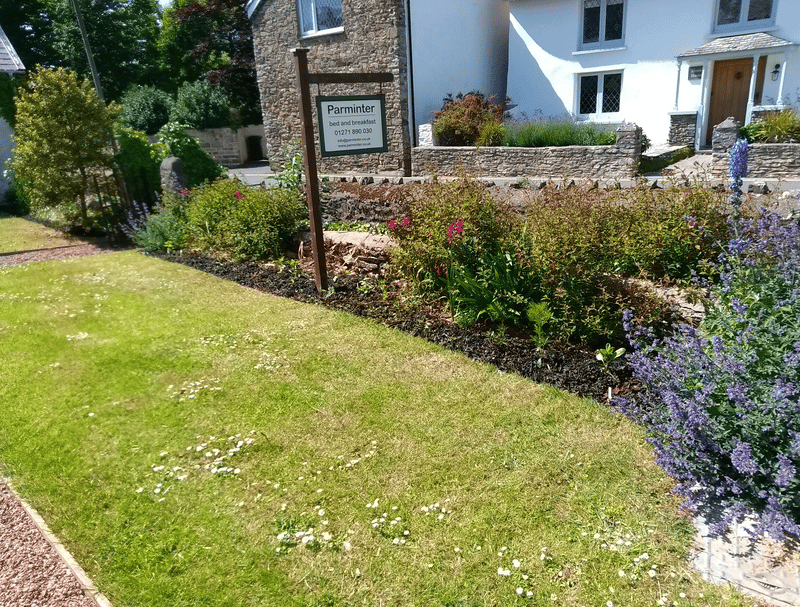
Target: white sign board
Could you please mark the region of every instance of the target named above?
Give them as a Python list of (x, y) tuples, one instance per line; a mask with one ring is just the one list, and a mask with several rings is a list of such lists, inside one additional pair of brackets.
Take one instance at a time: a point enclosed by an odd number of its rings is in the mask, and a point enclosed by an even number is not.
[(316, 100), (322, 157), (388, 152), (385, 112), (385, 97), (381, 95), (370, 95), (368, 96), (342, 96), (330, 97), (318, 96)]

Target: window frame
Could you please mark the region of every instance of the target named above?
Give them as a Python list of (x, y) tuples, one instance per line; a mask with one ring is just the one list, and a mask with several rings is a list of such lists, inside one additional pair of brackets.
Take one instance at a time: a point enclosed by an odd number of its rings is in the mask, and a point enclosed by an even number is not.
[(737, 22), (729, 24), (719, 24), (720, 12), (722, 0), (716, 0), (712, 32), (715, 34), (728, 34), (769, 29), (775, 27), (778, 0), (772, 0), (771, 15), (770, 19), (762, 19), (750, 21), (747, 18), (752, 0), (741, 0), (741, 6), (739, 18)]
[(598, 49), (613, 49), (623, 47), (625, 43), (626, 27), (628, 7), (628, 0), (621, 0), (623, 13), (622, 18), (622, 33), (619, 39), (605, 40), (607, 9), (609, 0), (600, 0), (599, 33), (599, 38), (598, 42), (584, 42), (584, 31), (586, 19), (586, 13), (585, 0), (580, 0), (580, 26), (578, 34), (578, 49), (584, 51)]
[[(620, 69), (606, 71), (578, 73), (576, 75), (576, 95), (575, 114), (578, 118), (591, 121), (598, 120), (617, 120), (622, 110), (622, 94), (624, 79), (624, 70)], [(609, 75), (619, 75), (620, 79), (619, 92), (619, 109), (614, 112), (604, 112), (603, 107), (605, 88), (605, 77)], [(597, 89), (595, 101), (595, 111), (587, 113), (581, 112), (581, 94), (583, 83), (583, 79), (588, 77), (597, 77)]]
[[(344, 20), (342, 14), (342, 24), (333, 28), (319, 29), (317, 22), (316, 5), (317, 0), (296, 0), (296, 6), (297, 12), (299, 33), (301, 38), (305, 38), (340, 33), (344, 31)], [(305, 30), (303, 20), (303, 6), (307, 6), (312, 19), (312, 29)], [(341, 9), (341, 0), (339, 0), (340, 11)]]

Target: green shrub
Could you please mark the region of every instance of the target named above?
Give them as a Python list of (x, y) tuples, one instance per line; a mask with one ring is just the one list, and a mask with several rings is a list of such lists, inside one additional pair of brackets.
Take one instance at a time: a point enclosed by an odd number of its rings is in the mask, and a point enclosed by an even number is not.
[(167, 197), (161, 205), (157, 206), (156, 211), (151, 214), (143, 204), (135, 204), (128, 216), (127, 226), (122, 227), (124, 231), (136, 245), (150, 252), (179, 250), (187, 246), (189, 242), (190, 234), (186, 213), (186, 199), (175, 197)]
[(9, 168), (7, 176), (10, 183), (10, 187), (6, 192), (0, 202), (0, 211), (12, 215), (23, 216), (31, 213), (31, 206), (29, 189), (31, 184), (19, 180), (13, 170)]
[(164, 145), (169, 155), (178, 157), (182, 160), (190, 189), (205, 182), (213, 181), (223, 175), (225, 171), (202, 147), (198, 140), (188, 134), (184, 125), (170, 122), (159, 130), (160, 143)]
[(496, 102), (494, 97), (486, 97), (478, 92), (470, 92), (465, 95), (460, 93), (454, 98), (449, 94), (445, 99), (441, 110), (434, 112), (433, 133), (438, 139), (439, 145), (448, 146), (463, 146), (476, 144), (485, 126), (489, 123), (501, 123), (505, 112), (505, 105)]
[(185, 124), (194, 129), (205, 129), (231, 126), (230, 104), (224, 91), (221, 87), (215, 87), (204, 80), (193, 82), (184, 82), (178, 90), (175, 101), (170, 112), (169, 121)]
[(166, 92), (153, 86), (139, 85), (133, 85), (123, 95), (120, 101), (123, 107), (121, 118), (122, 123), (134, 130), (141, 131), (149, 135), (153, 135), (164, 125), (168, 122), (173, 101), (170, 95)]
[(24, 185), (32, 210), (36, 213), (55, 208), (60, 213), (85, 229), (90, 225), (89, 208), (98, 188), (95, 183), (104, 181), (112, 162), (110, 142), (113, 124), (120, 110), (115, 104), (107, 106), (98, 97), (92, 84), (63, 69), (51, 70), (40, 68), (30, 75), (28, 88), (17, 97), (15, 139), (17, 145), (10, 166), (18, 182)]
[(613, 145), (616, 141), (616, 131), (607, 126), (590, 123), (579, 123), (569, 120), (544, 120), (540, 121), (511, 124), (507, 124), (504, 133), (503, 145), (514, 147), (540, 147), (582, 145), (582, 146)]
[(600, 272), (634, 276), (645, 275), (655, 279), (688, 280), (699, 263), (712, 260), (715, 256), (714, 243), (727, 237), (726, 202), (722, 194), (701, 187), (673, 188), (661, 191), (642, 186), (631, 190), (606, 192), (576, 188), (562, 190), (548, 189), (528, 209), (526, 224), (529, 239), (546, 258), (557, 259), (567, 255)]
[(294, 139), (288, 144), (282, 147), (272, 160), (271, 165), (275, 172), (273, 177), (279, 187), (289, 189), (299, 190), (302, 186), (304, 177), (304, 173), (303, 152), (299, 140)]
[(19, 90), (24, 87), (26, 78), (24, 75), (20, 76), (12, 76), (5, 74), (0, 74), (0, 118), (4, 119), (13, 129), (16, 119), (15, 101), (14, 100)]
[[(512, 324), (532, 332), (540, 344), (551, 338), (578, 341), (593, 347), (623, 340), (620, 319), (623, 308), (636, 309), (637, 316), (653, 322), (667, 318), (667, 306), (638, 284), (623, 278), (645, 275), (655, 279), (687, 280), (700, 263), (714, 258), (714, 244), (727, 238), (723, 195), (700, 188), (676, 189), (659, 192), (644, 187), (630, 191), (610, 191), (546, 188), (532, 200), (523, 222), (507, 206), (492, 199), (482, 185), (464, 178), (452, 184), (427, 186), (416, 191), (405, 216), (388, 223), (389, 232), (398, 243), (391, 258), (396, 269), (407, 276), (419, 296), (446, 299), (455, 320), (462, 323), (482, 322)], [(532, 306), (548, 306), (547, 322), (529, 312)]]
[(445, 292), (447, 285), (446, 270), (452, 263), (474, 272), (478, 269), (477, 261), (482, 252), (491, 251), (510, 238), (512, 227), (518, 219), (507, 206), (494, 200), (483, 185), (462, 175), (460, 179), (448, 184), (428, 184), (415, 189), (403, 217), (388, 223), (389, 232), (399, 245), (393, 252), (393, 263), (398, 270), (412, 278), (420, 291)]
[(281, 255), (292, 246), (298, 230), (306, 215), (301, 196), (296, 190), (251, 188), (240, 182), (232, 180), (222, 180), (203, 186), (190, 195), (187, 216), (193, 242), (198, 247), (226, 252), (238, 259), (260, 259)]
[(166, 148), (160, 144), (150, 144), (145, 133), (128, 128), (122, 128), (117, 131), (117, 139), (119, 147), (119, 152), (116, 158), (116, 163), (125, 181), (129, 195), (135, 200), (146, 203), (151, 207), (160, 189), (160, 164), (166, 154)]
[(484, 124), (478, 137), (475, 142), (476, 146), (480, 147), (485, 146), (498, 146), (502, 144), (504, 137), (505, 127), (501, 122), (491, 121)]
[(780, 112), (771, 113), (762, 120), (745, 125), (741, 130), (741, 134), (750, 142), (783, 143), (795, 143), (800, 141), (800, 114), (792, 109), (786, 109)]

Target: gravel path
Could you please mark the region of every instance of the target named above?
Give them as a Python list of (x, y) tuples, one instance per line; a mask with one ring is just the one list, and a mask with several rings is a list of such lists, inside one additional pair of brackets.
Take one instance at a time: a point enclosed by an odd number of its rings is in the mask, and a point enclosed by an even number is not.
[(45, 536), (33, 516), (28, 513), (16, 495), (4, 481), (0, 480), (0, 607), (102, 607), (85, 588), (89, 579), (80, 580), (76, 564), (69, 565)]
[[(94, 255), (112, 252), (120, 250), (120, 248), (115, 248), (101, 244), (83, 243), (75, 245), (54, 248), (12, 253), (0, 254), (0, 267), (19, 265), (32, 262), (41, 261), (47, 261)], [(0, 607), (5, 607), (1, 603)]]

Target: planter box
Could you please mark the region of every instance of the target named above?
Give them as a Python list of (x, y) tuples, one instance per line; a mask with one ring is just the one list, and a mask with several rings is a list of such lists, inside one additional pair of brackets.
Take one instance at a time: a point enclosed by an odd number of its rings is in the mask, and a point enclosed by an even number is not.
[(455, 176), (462, 170), (473, 176), (561, 178), (624, 179), (632, 178), (637, 174), (641, 153), (641, 128), (633, 124), (624, 124), (617, 129), (617, 141), (615, 145), (605, 146), (575, 146), (532, 148), (506, 147), (417, 147), (412, 150), (412, 175), (434, 174), (444, 176)]
[[(800, 143), (754, 143), (749, 145), (748, 171), (747, 177), (755, 179), (800, 179)], [(712, 162), (711, 173), (714, 178), (728, 179), (729, 163), (729, 150), (737, 138), (740, 125), (731, 118), (714, 127), (712, 142)]]

